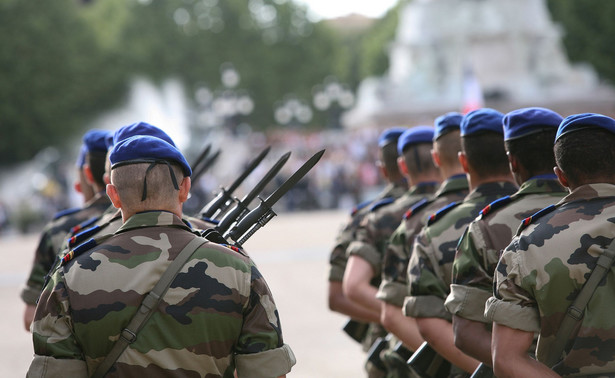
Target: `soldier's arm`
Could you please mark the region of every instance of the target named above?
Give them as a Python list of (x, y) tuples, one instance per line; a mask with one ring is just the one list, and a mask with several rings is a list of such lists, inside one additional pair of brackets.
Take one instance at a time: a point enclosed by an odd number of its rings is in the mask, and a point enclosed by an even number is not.
[(328, 296), (329, 308), (333, 311), (344, 314), (356, 320), (367, 322), (373, 322), (378, 323), (380, 314), (376, 311), (374, 311), (363, 306), (358, 305), (354, 302), (348, 299), (343, 293), (342, 282), (338, 281), (329, 281), (329, 289)]
[(470, 356), (473, 357), (490, 366), (492, 365), (491, 356), (491, 331), (487, 328), (488, 326), (486, 323), (470, 320), (453, 314), (453, 325), (455, 346)]
[(60, 272), (56, 272), (43, 290), (37, 306), (32, 327), (34, 350), (35, 355), (27, 373), (28, 377), (54, 377), (65, 376), (84, 377), (88, 375), (87, 367), (78, 344), (74, 338), (67, 292)]
[[(369, 284), (375, 274), (372, 265), (368, 261), (361, 257), (356, 255), (350, 255), (344, 275), (343, 282), (343, 293), (347, 298), (356, 303), (380, 314), (381, 301), (376, 298), (377, 288)], [(377, 316), (379, 320), (380, 315)]]
[(415, 319), (404, 315), (401, 308), (390, 303), (382, 302), (382, 309), (381, 322), (387, 331), (391, 332), (401, 340), (403, 344), (410, 348), (412, 350), (417, 350), (424, 341), (424, 340), (420, 333)]
[(543, 364), (531, 358), (527, 352), (532, 344), (534, 333), (508, 327), (501, 324), (494, 323), (493, 331), (492, 350), (492, 356), (494, 371), (497, 377), (559, 377), (559, 375)]
[(235, 347), (236, 374), (238, 378), (249, 377), (276, 377), (283, 376), (290, 371), (296, 360), (291, 348), (283, 340), (280, 322), (277, 309), (271, 292), (262, 275), (253, 264), (250, 269), (251, 273), (250, 294), (250, 302), (244, 310), (244, 315), (240, 337)]

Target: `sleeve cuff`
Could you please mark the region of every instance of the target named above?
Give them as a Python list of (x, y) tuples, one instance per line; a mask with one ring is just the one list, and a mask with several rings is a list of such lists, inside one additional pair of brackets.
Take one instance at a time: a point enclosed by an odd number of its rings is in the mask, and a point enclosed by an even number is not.
[(476, 288), (463, 285), (453, 284), (451, 286), (451, 292), (448, 296), (444, 304), (446, 308), (451, 314), (459, 316), (469, 320), (475, 321), (483, 323), (488, 323), (484, 316), (485, 302), (491, 297), (492, 293), (487, 291)]
[(401, 284), (397, 282), (386, 281), (382, 281), (378, 291), (376, 295), (376, 298), (388, 303), (397, 307), (402, 307), (404, 303), (405, 296), (407, 295), (407, 286)]
[(374, 271), (374, 276), (380, 276), (381, 270), (382, 261), (382, 257), (380, 253), (372, 246), (368, 244), (361, 242), (357, 241), (353, 241), (349, 246), (347, 250), (347, 255), (349, 256), (356, 255), (362, 258), (368, 262), (372, 267)]
[(257, 353), (245, 354), (240, 354), (236, 355), (236, 368), (238, 377), (265, 378), (277, 377), (289, 373), (297, 361), (292, 350), (286, 343), (282, 347)]
[(435, 296), (429, 296), (409, 296), (405, 298), (403, 310), (404, 315), (415, 318), (440, 318), (448, 321), (452, 321), (452, 315), (444, 308), (444, 301), (442, 298)]
[(485, 306), (484, 316), (489, 321), (504, 325), (510, 328), (518, 329), (523, 331), (536, 333), (540, 331), (540, 321), (538, 312), (535, 307), (522, 307), (513, 303), (503, 301), (491, 296)]
[(87, 367), (85, 361), (73, 359), (57, 359), (52, 357), (46, 356), (35, 355), (30, 366), (26, 376), (29, 377), (87, 377), (88, 375)]
[(343, 280), (344, 273), (344, 269), (341, 269), (341, 267), (335, 266), (331, 266), (329, 272), (328, 281), (333, 282), (342, 282)]

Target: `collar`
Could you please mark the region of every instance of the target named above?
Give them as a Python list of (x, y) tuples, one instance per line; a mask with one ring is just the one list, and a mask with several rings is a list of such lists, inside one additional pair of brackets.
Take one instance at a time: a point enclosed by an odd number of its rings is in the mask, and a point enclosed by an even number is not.
[(495, 181), (493, 182), (489, 182), (479, 185), (465, 197), (464, 202), (469, 200), (473, 200), (477, 199), (481, 197), (494, 196), (500, 196), (509, 195), (514, 193), (519, 189), (516, 185), (511, 182), (507, 181)]
[(125, 232), (132, 229), (148, 227), (172, 227), (181, 228), (186, 230), (192, 232), (191, 228), (184, 223), (180, 217), (168, 211), (145, 211), (133, 215), (118, 229), (116, 233)]
[(456, 192), (468, 189), (468, 184), (467, 177), (464, 173), (459, 175), (455, 175), (450, 177), (443, 182), (440, 186), (438, 190), (435, 194), (436, 197), (438, 197), (451, 192)]
[(581, 200), (589, 200), (594, 199), (600, 197), (615, 197), (615, 185), (606, 183), (597, 183), (593, 184), (589, 184), (580, 186), (575, 189), (558, 203), (558, 205), (564, 203)]

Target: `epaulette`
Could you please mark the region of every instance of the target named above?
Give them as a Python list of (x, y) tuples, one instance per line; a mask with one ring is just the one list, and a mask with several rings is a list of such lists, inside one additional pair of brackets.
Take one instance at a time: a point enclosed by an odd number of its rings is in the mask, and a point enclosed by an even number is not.
[(244, 256), (248, 257), (248, 255), (243, 249), (243, 248), (233, 245), (227, 244), (220, 244), (220, 245), (228, 248)]
[(95, 216), (71, 228), (70, 232), (73, 236), (74, 235), (87, 228), (88, 228), (101, 218), (99, 217), (101, 216)]
[(351, 216), (353, 216), (359, 211), (367, 206), (374, 201), (370, 200), (368, 200), (358, 204), (353, 208), (351, 212)]
[(73, 249), (70, 250), (62, 259), (60, 266), (64, 266), (74, 258), (78, 256), (84, 252), (94, 247), (98, 244), (96, 240), (92, 238), (90, 239), (84, 243), (79, 245)]
[(461, 203), (462, 202), (451, 202), (451, 203), (447, 205), (431, 215), (428, 220), (427, 222), (427, 226), (431, 225), (440, 219), (447, 213), (455, 207)]
[(375, 202), (374, 202), (370, 208), (370, 212), (372, 212), (376, 210), (393, 202), (394, 202), (394, 198), (390, 197), (387, 197)]
[(492, 202), (483, 208), (480, 212), (479, 216), (482, 218), (484, 217), (494, 210), (501, 208), (508, 204), (513, 200), (510, 196), (505, 196), (503, 197), (498, 199)]
[(516, 234), (518, 235), (526, 228), (535, 220), (543, 216), (544, 215), (549, 213), (556, 209), (556, 205), (550, 205), (538, 211), (532, 215), (524, 219), (519, 226)]
[(97, 225), (84, 230), (77, 234), (71, 237), (68, 242), (68, 247), (71, 249), (76, 246), (80, 244), (92, 236), (100, 231), (101, 227), (101, 226)]
[(226, 245), (228, 242), (218, 231), (212, 228), (211, 228), (201, 232), (201, 236), (208, 240), (217, 244), (221, 244)]
[(414, 214), (415, 214), (424, 208), (432, 202), (433, 201), (426, 198), (424, 198), (417, 202), (404, 214), (403, 219), (405, 220), (409, 218)]
[(81, 208), (77, 207), (75, 208), (71, 208), (60, 211), (54, 214), (52, 220), (55, 220), (61, 217), (76, 213), (77, 212), (81, 210)]

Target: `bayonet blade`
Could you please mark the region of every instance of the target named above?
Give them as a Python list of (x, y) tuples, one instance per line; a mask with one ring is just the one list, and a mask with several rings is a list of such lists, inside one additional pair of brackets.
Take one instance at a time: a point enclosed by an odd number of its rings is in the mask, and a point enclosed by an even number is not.
[(227, 188), (227, 193), (232, 194), (247, 177), (260, 163), (267, 155), (272, 147), (269, 146), (265, 149), (256, 157), (250, 162), (242, 174)]

